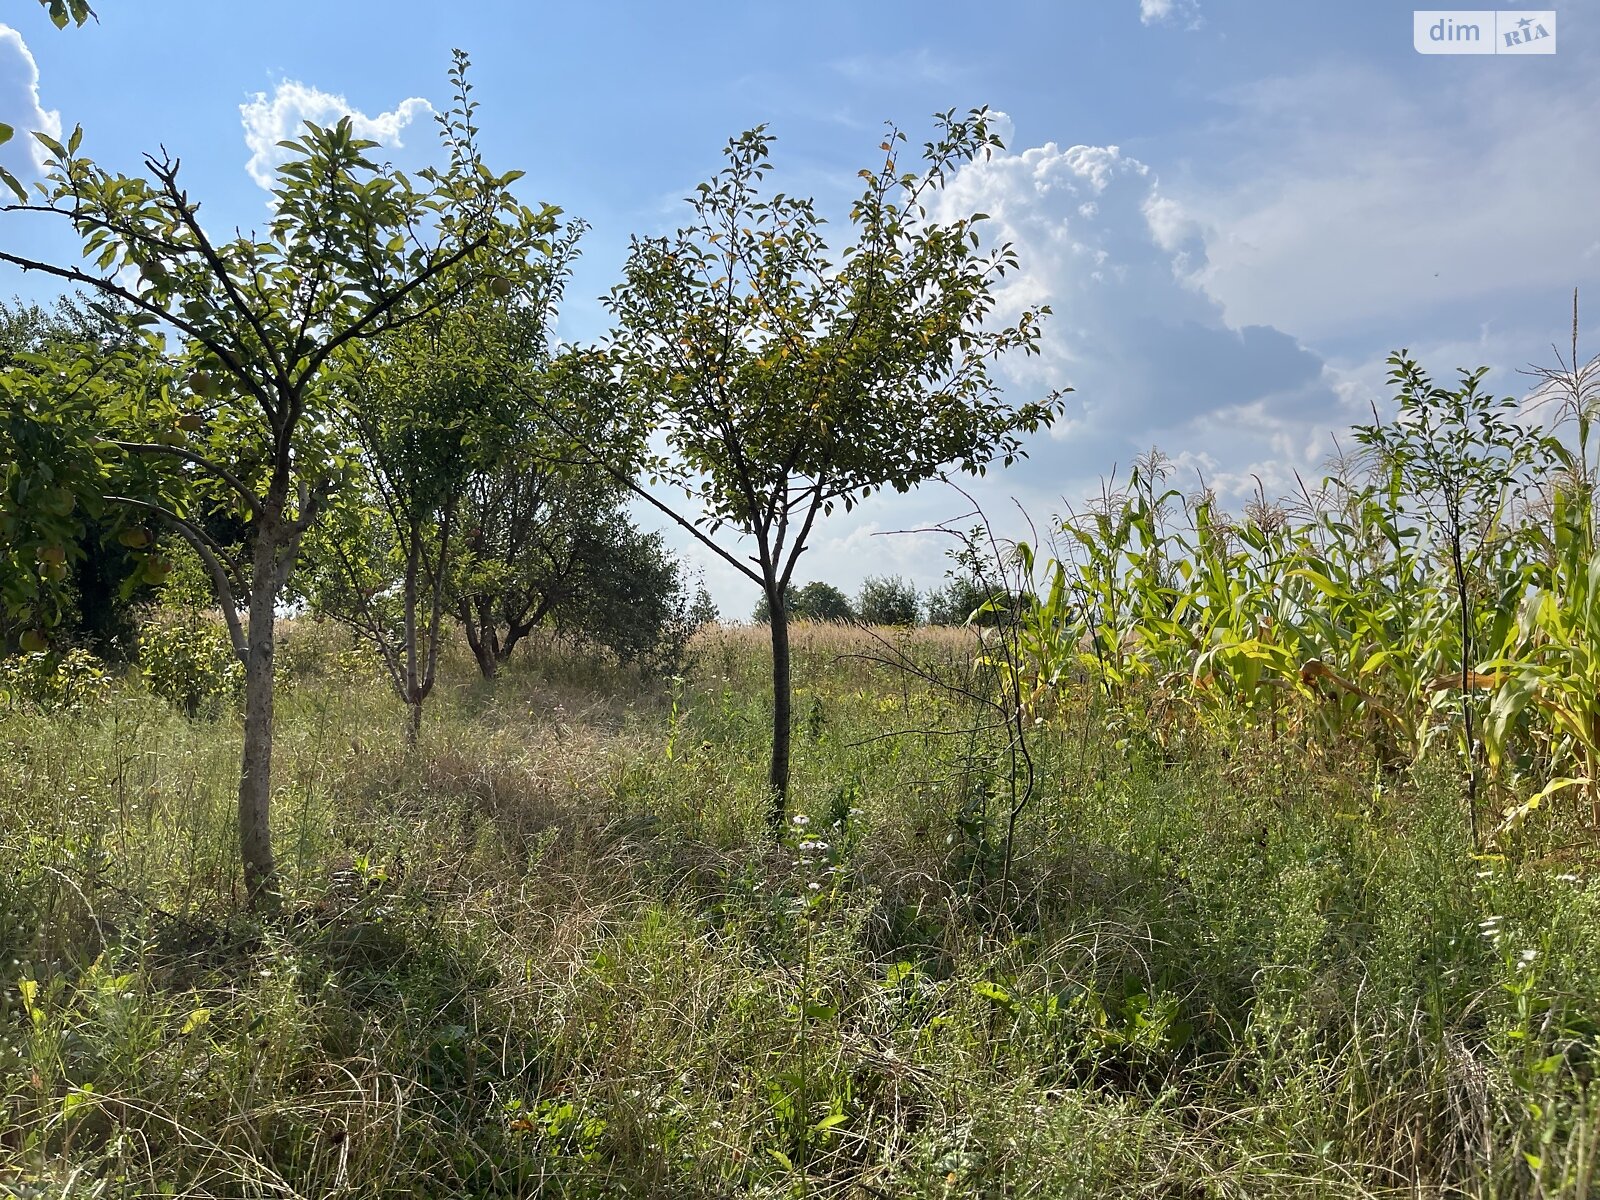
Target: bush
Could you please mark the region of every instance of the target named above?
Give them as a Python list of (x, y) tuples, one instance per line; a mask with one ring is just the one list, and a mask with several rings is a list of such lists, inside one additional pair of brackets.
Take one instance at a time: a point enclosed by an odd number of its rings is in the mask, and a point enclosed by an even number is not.
[(691, 601), (682, 562), (666, 549), (661, 534), (641, 532), (622, 514), (598, 527), (602, 534), (588, 548), (589, 559), (573, 575), (566, 594), (549, 616), (555, 631), (570, 640), (610, 651), (622, 665), (637, 665), (649, 672), (669, 675), (678, 671), (689, 639), (708, 618), (715, 619), (715, 606), (699, 583)]
[(149, 690), (181, 709), (190, 718), (217, 719), (237, 703), (243, 692), (244, 668), (220, 619), (198, 611), (156, 610), (144, 620), (139, 636), (139, 663)]
[(976, 610), (984, 605), (989, 597), (989, 592), (971, 579), (953, 578), (943, 587), (931, 590), (926, 597), (927, 621), (932, 625), (955, 626), (966, 624)]
[(43, 711), (69, 711), (83, 708), (103, 698), (110, 687), (111, 679), (102, 662), (87, 650), (75, 648), (63, 654), (43, 653), (21, 654), (0, 661), (0, 706), (10, 708), (26, 706)]
[[(785, 590), (785, 604), (790, 620), (825, 621), (851, 621), (856, 617), (848, 598), (840, 589), (824, 582), (814, 581), (798, 589), (791, 587)], [(770, 611), (766, 597), (762, 596), (755, 607), (751, 618), (756, 623), (767, 623), (770, 619)]]
[(915, 626), (919, 623), (920, 601), (916, 588), (900, 576), (884, 577), (870, 576), (863, 583), (857, 602), (857, 612), (860, 620), (869, 624), (903, 626)]

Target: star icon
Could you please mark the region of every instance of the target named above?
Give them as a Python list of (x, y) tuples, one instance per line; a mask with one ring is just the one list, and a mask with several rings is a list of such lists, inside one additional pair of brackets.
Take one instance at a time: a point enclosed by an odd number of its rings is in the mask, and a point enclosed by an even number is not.
[(1519, 28), (1525, 31), (1533, 23), (1530, 18), (1524, 17), (1518, 23)]

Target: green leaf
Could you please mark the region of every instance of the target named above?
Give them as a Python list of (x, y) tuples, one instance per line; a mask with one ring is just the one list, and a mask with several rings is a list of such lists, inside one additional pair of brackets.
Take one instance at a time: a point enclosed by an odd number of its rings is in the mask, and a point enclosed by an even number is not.
[(914, 963), (907, 961), (897, 961), (887, 969), (883, 985), (886, 989), (899, 986), (903, 981), (914, 981), (921, 977), (921, 972)]
[(67, 154), (65, 147), (56, 139), (40, 131), (33, 131), (33, 137), (37, 140), (57, 158), (65, 158)]
[(793, 1164), (789, 1157), (775, 1148), (768, 1147), (767, 1152), (784, 1170), (792, 1172), (794, 1168)]
[(1009, 1006), (1014, 1003), (1012, 995), (1007, 989), (991, 981), (977, 981), (972, 984), (972, 991), (977, 995), (1003, 1006)]
[(28, 198), (27, 190), (21, 182), (7, 169), (0, 167), (0, 179), (17, 197), (20, 203), (26, 203)]
[(0, 146), (11, 140), (15, 133), (14, 129), (11, 125), (0, 122)]
[(94, 1088), (92, 1084), (86, 1084), (79, 1088), (73, 1088), (62, 1098), (60, 1111), (63, 1118), (69, 1117), (74, 1111), (83, 1106), (95, 1103), (97, 1099)]

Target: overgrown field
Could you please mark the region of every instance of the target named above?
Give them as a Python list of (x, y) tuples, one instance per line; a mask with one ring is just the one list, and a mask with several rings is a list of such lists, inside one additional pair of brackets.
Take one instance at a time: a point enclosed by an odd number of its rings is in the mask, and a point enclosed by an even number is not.
[(250, 916), (242, 906), (235, 822), (240, 729), (231, 708), (192, 720), (136, 679), (85, 683), (51, 707), (14, 703), (0, 721), (0, 1189), (28, 1196), (526, 1196), (1147, 1197), (1588, 1196), (1600, 1185), (1600, 881), (1584, 803), (1562, 797), (1501, 854), (1473, 853), (1459, 762), (1447, 751), (1399, 768), (1351, 740), (1320, 740), (1315, 721), (1172, 733), (1134, 694), (1113, 708), (1080, 686), (1022, 731), (1035, 782), (1025, 791), (988, 708), (963, 695), (978, 646), (971, 630), (894, 633), (797, 626), (793, 823), (777, 841), (764, 825), (770, 698), (763, 630), (702, 631), (680, 680), (652, 683), (545, 645), (485, 684), (458, 646), (415, 750), (404, 748), (404, 710), (375, 665), (330, 627), (297, 621), (283, 635), (273, 811), (286, 900), (279, 914)]

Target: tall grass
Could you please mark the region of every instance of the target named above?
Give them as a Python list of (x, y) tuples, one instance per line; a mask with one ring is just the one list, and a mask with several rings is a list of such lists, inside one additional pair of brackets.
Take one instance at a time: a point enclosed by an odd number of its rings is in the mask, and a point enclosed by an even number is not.
[[(1396, 765), (1362, 743), (1254, 722), (1197, 726), (1180, 746), (1163, 723), (1068, 687), (1032, 735), (1039, 784), (1016, 826), (1012, 880), (997, 891), (1004, 778), (976, 707), (940, 682), (972, 670), (973, 633), (796, 629), (796, 826), (776, 841), (764, 825), (766, 686), (759, 636), (738, 628), (703, 632), (681, 679), (652, 682), (545, 646), (489, 688), (458, 650), (416, 751), (403, 748), (404, 714), (377, 676), (336, 634), (298, 623), (286, 633), (275, 805), (288, 894), (281, 916), (243, 916), (232, 841), (237, 722), (188, 720), (132, 678), (78, 709), (11, 707), (0, 726), (0, 1187), (31, 1196), (1572, 1196), (1595, 1190), (1600, 1136), (1600, 885), (1582, 854), (1474, 856), (1459, 814), (1459, 781), (1445, 760)], [(922, 673), (885, 668), (886, 643)]]

